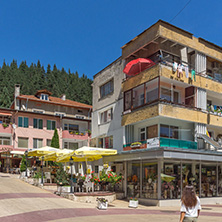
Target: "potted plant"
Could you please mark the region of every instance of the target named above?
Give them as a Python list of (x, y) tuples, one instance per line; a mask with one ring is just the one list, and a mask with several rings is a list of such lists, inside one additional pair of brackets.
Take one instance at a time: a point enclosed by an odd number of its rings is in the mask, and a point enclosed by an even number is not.
[(135, 142), (131, 143), (130, 147), (132, 148), (136, 148), (141, 146), (143, 144), (140, 142)]
[(70, 189), (68, 175), (66, 171), (65, 171), (63, 166), (61, 164), (60, 166), (56, 173), (56, 179), (58, 187), (57, 188), (58, 192), (70, 192)]
[(39, 186), (37, 185), (41, 184), (41, 173), (39, 172), (35, 172), (34, 176), (33, 177), (33, 181), (34, 185)]
[(2, 123), (2, 125), (4, 129), (8, 127), (10, 125), (6, 123)]
[(88, 132), (88, 136), (91, 136), (91, 130), (89, 129), (86, 131)]
[(133, 198), (131, 197), (129, 201), (129, 207), (133, 208), (137, 208), (138, 206), (138, 199), (137, 198)]
[(104, 198), (97, 198), (97, 208), (101, 210), (106, 210), (108, 206), (108, 200)]

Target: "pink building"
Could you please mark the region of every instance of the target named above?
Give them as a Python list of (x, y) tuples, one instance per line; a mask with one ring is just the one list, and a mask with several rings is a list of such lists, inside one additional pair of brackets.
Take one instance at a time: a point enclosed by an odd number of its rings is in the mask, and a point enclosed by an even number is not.
[(20, 95), (20, 85), (15, 85), (15, 100), (10, 109), (0, 109), (0, 151), (1, 171), (12, 166), (18, 165), (25, 150), (34, 148), (38, 148), (51, 145), (51, 140), (53, 136), (55, 127), (57, 129), (59, 136), (60, 148), (73, 149), (73, 150), (88, 144), (91, 133), (91, 114), (92, 106), (66, 99), (65, 95), (60, 96), (62, 98), (52, 97), (50, 92), (46, 90), (40, 90), (34, 95)]

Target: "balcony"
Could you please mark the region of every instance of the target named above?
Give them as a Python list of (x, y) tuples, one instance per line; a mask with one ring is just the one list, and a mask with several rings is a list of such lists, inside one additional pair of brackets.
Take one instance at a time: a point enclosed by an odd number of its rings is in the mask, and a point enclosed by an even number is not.
[[(196, 122), (204, 124), (207, 124), (208, 118), (208, 117), (207, 113), (195, 108), (187, 107), (183, 105), (179, 105), (173, 104), (167, 101), (160, 100), (150, 105), (144, 105), (144, 106), (123, 115), (122, 120), (122, 125), (124, 126), (128, 125), (151, 118), (159, 116), (168, 117), (168, 118), (177, 119), (183, 120), (191, 122)], [(221, 120), (222, 122), (222, 117)]]
[(190, 149), (197, 150), (197, 142), (184, 140), (173, 139), (169, 138), (157, 137), (156, 138), (148, 139), (149, 140), (140, 141), (141, 145), (136, 147), (136, 148), (131, 146), (131, 144), (127, 144), (123, 146), (123, 150), (125, 151), (135, 149), (142, 149), (149, 148), (149, 149), (161, 147), (175, 148), (186, 149)]
[(75, 131), (63, 130), (62, 134), (62, 138), (65, 139), (70, 139), (83, 140), (87, 140), (90, 135), (88, 132), (84, 131), (83, 132)]
[(5, 133), (12, 134), (12, 128), (11, 124), (6, 125), (8, 126), (4, 125), (6, 126), (5, 128), (1, 122), (0, 127), (0, 133)]

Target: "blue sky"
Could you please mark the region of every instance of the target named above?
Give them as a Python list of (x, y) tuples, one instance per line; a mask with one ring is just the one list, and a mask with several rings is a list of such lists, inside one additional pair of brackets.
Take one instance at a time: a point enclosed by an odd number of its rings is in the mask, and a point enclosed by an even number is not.
[[(85, 74), (90, 78), (120, 56), (122, 46), (154, 23), (160, 19), (164, 20), (168, 22), (181, 10), (188, 0), (161, 0), (157, 1), (143, 0), (109, 0), (39, 0), (9, 0), (5, 1), (1, 0), (0, 13), (0, 67), (5, 59), (6, 63), (11, 63), (12, 59), (16, 59), (19, 65), (21, 61), (26, 60), (28, 65), (32, 62), (37, 63), (38, 59), (44, 66), (56, 64), (59, 69), (63, 67), (67, 70), (70, 68), (72, 72), (78, 71), (80, 75)], [(192, 33), (197, 37), (201, 37), (216, 44), (221, 45), (221, 36), (222, 18), (221, 13), (222, 1), (192, 0), (187, 6), (171, 23)]]

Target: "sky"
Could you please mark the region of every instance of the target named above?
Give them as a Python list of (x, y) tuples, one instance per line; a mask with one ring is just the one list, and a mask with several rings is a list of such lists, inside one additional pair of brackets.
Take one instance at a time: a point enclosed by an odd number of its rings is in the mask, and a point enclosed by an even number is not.
[[(41, 63), (46, 68), (49, 63), (52, 67), (55, 63), (60, 70), (63, 66), (67, 72), (69, 68), (73, 72), (78, 71), (79, 75), (85, 74), (92, 79), (94, 75), (118, 58), (121, 54), (121, 47), (160, 19), (161, 19), (192, 33), (197, 37), (201, 37), (220, 46), (222, 45), (222, 18), (221, 13), (222, 1), (196, 0), (161, 0), (155, 1), (143, 0), (60, 0), (0, 0), (0, 67), (4, 60), (9, 65), (14, 58), (19, 65), (22, 61), (26, 60), (27, 64), (36, 63), (39, 59)], [(183, 11), (175, 18), (177, 14), (189, 1), (189, 3)]]

